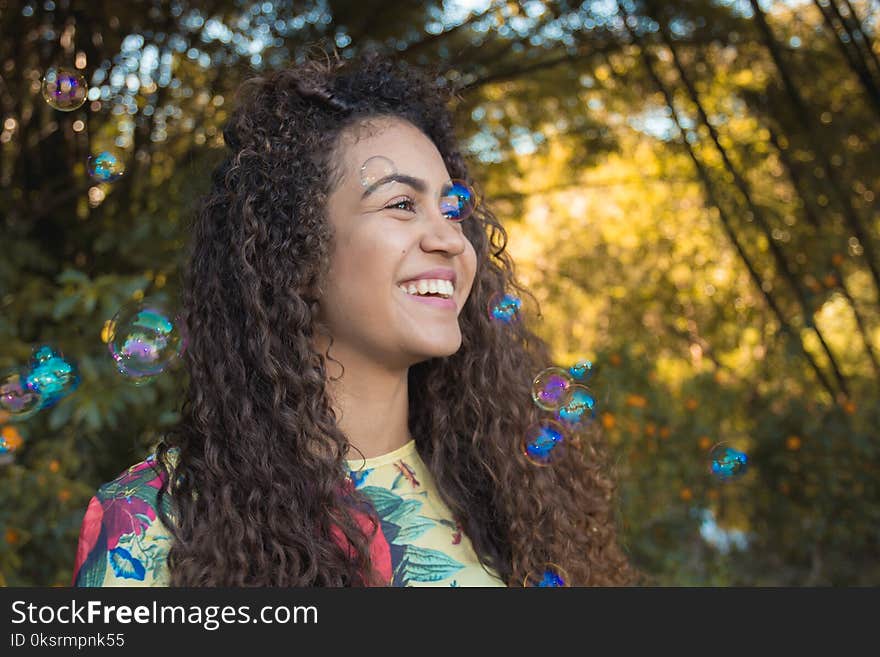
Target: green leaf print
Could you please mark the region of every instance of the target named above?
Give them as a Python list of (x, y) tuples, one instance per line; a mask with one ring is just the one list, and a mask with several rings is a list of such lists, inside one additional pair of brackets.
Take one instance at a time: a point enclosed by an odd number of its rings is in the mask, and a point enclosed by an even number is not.
[(448, 578), (465, 567), (459, 562), (440, 551), (407, 544), (404, 549), (403, 556), (394, 573), (394, 579), (404, 585), (409, 581), (426, 582), (435, 582)]
[(430, 519), (421, 516), (417, 516), (402, 526), (399, 526), (399, 530), (394, 540), (395, 543), (402, 544), (409, 543), (418, 538), (430, 529), (435, 526), (436, 523)]
[(415, 519), (411, 516), (415, 516), (424, 504), (418, 500), (406, 499), (408, 500), (402, 500), (400, 505), (385, 517), (387, 521), (396, 523), (402, 527), (406, 526)]
[(375, 486), (364, 486), (359, 490), (363, 493), (370, 499), (374, 506), (378, 515), (383, 518), (386, 518), (400, 506), (403, 501), (401, 497), (384, 488)]

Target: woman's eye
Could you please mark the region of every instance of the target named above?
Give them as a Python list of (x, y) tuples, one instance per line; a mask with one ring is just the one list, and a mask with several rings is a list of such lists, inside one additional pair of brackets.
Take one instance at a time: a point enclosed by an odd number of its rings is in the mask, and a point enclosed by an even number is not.
[(414, 204), (412, 200), (408, 199), (403, 199), (386, 206), (386, 209), (399, 209), (413, 211), (414, 209)]

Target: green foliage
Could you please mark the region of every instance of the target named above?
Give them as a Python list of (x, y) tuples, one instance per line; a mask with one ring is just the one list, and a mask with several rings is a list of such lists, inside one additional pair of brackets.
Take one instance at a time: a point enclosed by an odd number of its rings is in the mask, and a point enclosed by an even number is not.
[[(0, 424), (24, 440), (11, 463), (0, 466), (0, 585), (69, 584), (82, 513), (96, 488), (145, 456), (177, 415), (186, 380), (173, 374), (137, 388), (120, 377), (104, 343), (106, 325), (123, 303), (151, 295), (175, 301), (188, 219), (222, 152), (222, 129), (239, 83), (255, 72), (297, 61), (317, 42), (337, 42), (344, 57), (367, 47), (389, 48), (415, 64), (436, 66), (459, 91), (453, 108), (473, 176), (508, 229), (518, 273), (535, 292), (543, 311), (534, 328), (552, 344), (558, 365), (589, 356), (598, 366), (591, 384), (619, 483), (621, 541), (635, 564), (661, 585), (877, 584), (880, 537), (878, 348), (880, 329), (878, 260), (868, 237), (878, 233), (880, 110), (874, 101), (880, 78), (872, 0), (833, 3), (847, 16), (850, 3), (860, 19), (833, 27), (814, 4), (769, 3), (766, 32), (741, 2), (691, 2), (527, 2), (492, 2), (470, 13), (422, 3), (209, 3), (179, 3), (159, 11), (147, 2), (115, 3), (111, 14), (87, 2), (73, 11), (33, 2), (0, 13), (0, 108), (0, 369), (23, 365), (37, 344), (52, 344), (76, 363), (82, 381), (74, 393), (25, 422)], [(56, 112), (43, 103), (37, 84), (47, 66), (80, 60), (100, 96), (73, 113)], [(748, 453), (751, 466), (742, 478), (722, 483), (708, 475), (708, 449), (722, 440)], [(115, 145), (123, 154), (127, 173), (113, 185), (89, 181), (84, 165), (89, 153)], [(708, 510), (721, 533), (742, 531), (748, 548), (721, 550), (704, 537)]]

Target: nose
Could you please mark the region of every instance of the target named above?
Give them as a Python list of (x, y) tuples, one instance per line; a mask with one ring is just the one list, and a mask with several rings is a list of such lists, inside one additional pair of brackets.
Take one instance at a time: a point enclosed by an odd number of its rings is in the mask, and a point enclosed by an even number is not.
[(432, 208), (427, 217), (426, 226), (422, 239), (423, 248), (427, 251), (440, 250), (446, 251), (454, 255), (463, 252), (466, 247), (466, 237), (463, 230), (462, 222), (452, 221), (443, 214), (438, 206)]

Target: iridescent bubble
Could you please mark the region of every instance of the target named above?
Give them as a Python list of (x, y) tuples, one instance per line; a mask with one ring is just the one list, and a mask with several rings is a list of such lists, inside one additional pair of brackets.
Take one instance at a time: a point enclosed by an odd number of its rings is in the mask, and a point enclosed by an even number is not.
[(540, 372), (532, 382), (532, 397), (537, 406), (544, 410), (553, 411), (558, 409), (566, 392), (572, 383), (572, 377), (564, 370), (557, 367), (550, 367)]
[(527, 429), (522, 442), (522, 452), (529, 461), (536, 465), (549, 465), (561, 453), (561, 446), (565, 439), (563, 427), (551, 420), (546, 420), (531, 426)]
[(524, 580), (524, 587), (568, 587), (568, 583), (569, 579), (567, 573), (561, 568), (555, 564), (547, 564), (543, 572), (537, 577), (534, 573), (528, 574)]
[(16, 421), (22, 421), (32, 416), (40, 409), (42, 400), (40, 394), (27, 386), (26, 379), (27, 369), (11, 369), (0, 375), (0, 409), (9, 415), (9, 419)]
[(595, 418), (595, 398), (588, 388), (579, 384), (572, 384), (566, 392), (559, 408), (556, 413), (556, 418), (570, 428), (580, 427)]
[(184, 325), (180, 318), (173, 316), (162, 302), (151, 300), (144, 300), (123, 306), (109, 323), (108, 346), (111, 355), (116, 362), (118, 371), (132, 383), (139, 385), (151, 382), (184, 352), (187, 344), (187, 336)]
[(119, 179), (123, 174), (125, 170), (125, 166), (123, 161), (113, 153), (109, 151), (104, 151), (96, 155), (90, 156), (88, 162), (88, 171), (90, 176), (95, 180), (99, 182), (110, 183)]
[(593, 372), (593, 363), (589, 360), (580, 360), (569, 368), (569, 372), (573, 379), (582, 383), (586, 383), (592, 376)]
[(43, 97), (50, 106), (61, 111), (73, 111), (82, 106), (86, 99), (88, 89), (84, 76), (74, 69), (70, 69), (62, 67), (54, 67), (47, 70), (42, 80), (41, 91)]
[(498, 292), (491, 297), (488, 304), (488, 311), (490, 319), (508, 324), (512, 323), (520, 318), (519, 310), (520, 310), (522, 303), (520, 299), (512, 295)]
[(76, 366), (73, 362), (65, 358), (61, 352), (47, 345), (35, 348), (26, 377), (26, 386), (40, 394), (42, 401), (40, 409), (49, 408), (78, 387), (80, 380)]
[(476, 206), (476, 194), (474, 190), (467, 182), (457, 179), (452, 179), (441, 188), (439, 203), (441, 213), (449, 219), (455, 221), (462, 221), (472, 214)]
[(720, 480), (725, 481), (739, 477), (746, 472), (748, 464), (748, 458), (746, 454), (722, 443), (717, 445), (711, 450), (709, 455), (710, 463), (710, 472)]
[(368, 188), (376, 184), (386, 177), (395, 175), (397, 172), (395, 165), (389, 158), (382, 156), (374, 156), (367, 159), (362, 166), (360, 172), (360, 178), (362, 186)]

